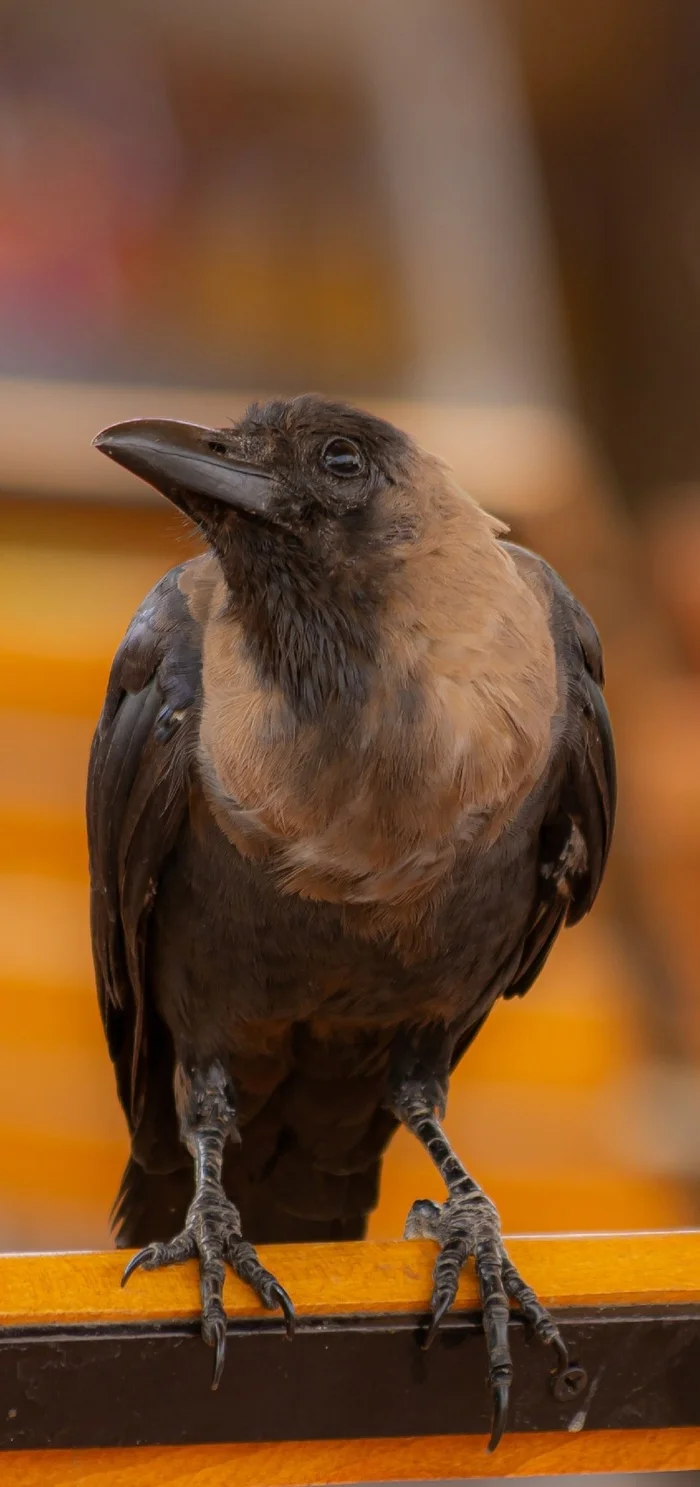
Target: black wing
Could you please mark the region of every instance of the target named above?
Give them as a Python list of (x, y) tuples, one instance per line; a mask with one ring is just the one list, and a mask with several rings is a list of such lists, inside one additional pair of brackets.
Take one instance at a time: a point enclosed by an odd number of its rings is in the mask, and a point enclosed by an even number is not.
[[(565, 697), (563, 723), (550, 768), (554, 781), (540, 834), (537, 888), (525, 934), (509, 966), (500, 968), (494, 982), (494, 996), (523, 996), (537, 978), (563, 925), (576, 925), (592, 907), (601, 884), (610, 847), (616, 810), (616, 765), (611, 723), (603, 696), (604, 672), (601, 642), (593, 622), (556, 573), (542, 559), (506, 543), (516, 562), (538, 567), (551, 596), (550, 621), (556, 647), (559, 672)], [(455, 1066), (483, 1024), (487, 1011), (476, 1024), (457, 1037), (451, 1067)]]
[(163, 863), (173, 848), (186, 811), (193, 740), (197, 722), (201, 665), (199, 628), (177, 583), (185, 564), (170, 571), (142, 602), (114, 659), (103, 709), (93, 741), (88, 772), (87, 817), (91, 892), (91, 934), (99, 1004), (120, 1098), (132, 1137), (132, 1149), (141, 1156), (155, 1143), (157, 1126), (158, 1146), (177, 1143), (172, 1096), (173, 1055), (169, 1035), (146, 994), (146, 937), (148, 921)]
[(611, 723), (603, 696), (604, 670), (601, 642), (592, 620), (554, 571), (540, 559), (536, 560), (551, 592), (551, 627), (555, 640), (559, 669), (566, 695), (564, 724), (555, 765), (556, 786), (543, 825), (540, 840), (538, 891), (518, 968), (504, 995), (524, 995), (539, 973), (562, 924), (576, 925), (592, 907), (601, 884), (611, 843), (616, 807), (616, 765)]

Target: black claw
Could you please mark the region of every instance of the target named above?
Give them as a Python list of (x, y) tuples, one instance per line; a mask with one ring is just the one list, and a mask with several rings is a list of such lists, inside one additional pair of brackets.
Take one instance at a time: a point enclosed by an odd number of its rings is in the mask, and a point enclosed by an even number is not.
[(218, 1389), (225, 1363), (226, 1349), (226, 1324), (224, 1319), (217, 1319), (212, 1328), (214, 1334), (213, 1343), (215, 1350), (214, 1366), (211, 1387), (213, 1392)]
[(201, 1325), (202, 1337), (206, 1344), (214, 1349), (214, 1362), (211, 1388), (214, 1392), (219, 1386), (225, 1362), (227, 1331), (227, 1321), (220, 1295), (210, 1299), (203, 1311)]
[(422, 1343), (423, 1349), (427, 1351), (433, 1342), (441, 1324), (451, 1305), (454, 1298), (450, 1293), (443, 1293), (438, 1302), (431, 1307), (431, 1320)]
[(549, 1341), (550, 1345), (554, 1348), (558, 1358), (557, 1375), (562, 1376), (569, 1368), (569, 1355), (567, 1347), (559, 1331), (555, 1330)]
[(492, 1381), (493, 1401), (492, 1428), (488, 1448), (489, 1453), (494, 1453), (501, 1440), (507, 1424), (509, 1402), (510, 1382), (505, 1377)]
[(146, 1246), (135, 1255), (128, 1263), (123, 1273), (121, 1280), (121, 1288), (124, 1288), (134, 1271), (143, 1266), (152, 1256), (152, 1246)]
[(278, 1306), (283, 1312), (287, 1337), (291, 1341), (294, 1335), (296, 1327), (296, 1315), (294, 1306), (288, 1294), (280, 1284), (275, 1282), (270, 1289), (270, 1294), (273, 1299), (271, 1305)]

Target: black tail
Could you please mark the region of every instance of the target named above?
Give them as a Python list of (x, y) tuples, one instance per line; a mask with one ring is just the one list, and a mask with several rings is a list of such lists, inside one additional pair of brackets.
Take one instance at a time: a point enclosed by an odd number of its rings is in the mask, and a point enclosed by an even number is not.
[(142, 1247), (153, 1241), (168, 1241), (184, 1227), (186, 1212), (193, 1195), (193, 1172), (191, 1167), (164, 1174), (148, 1174), (134, 1159), (129, 1158), (112, 1211), (111, 1220), (117, 1247)]

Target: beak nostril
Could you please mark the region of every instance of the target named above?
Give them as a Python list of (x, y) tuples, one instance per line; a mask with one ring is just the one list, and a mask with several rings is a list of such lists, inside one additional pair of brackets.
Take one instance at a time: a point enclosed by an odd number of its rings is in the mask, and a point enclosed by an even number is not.
[(225, 455), (227, 451), (225, 444), (219, 441), (209, 441), (208, 446), (210, 452), (220, 455)]

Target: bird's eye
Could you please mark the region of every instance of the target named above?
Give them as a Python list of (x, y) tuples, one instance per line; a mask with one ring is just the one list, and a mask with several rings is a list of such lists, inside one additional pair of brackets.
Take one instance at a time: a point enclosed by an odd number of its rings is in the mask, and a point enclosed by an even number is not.
[(364, 468), (364, 458), (359, 448), (351, 441), (344, 438), (336, 437), (328, 441), (322, 450), (321, 461), (324, 467), (334, 475), (344, 477), (358, 476)]

